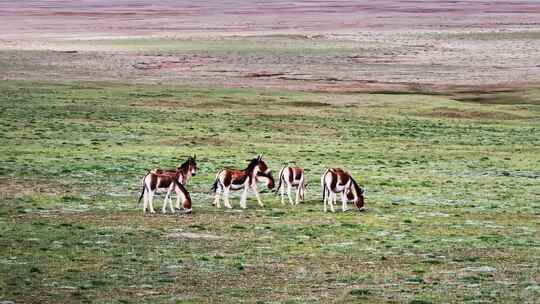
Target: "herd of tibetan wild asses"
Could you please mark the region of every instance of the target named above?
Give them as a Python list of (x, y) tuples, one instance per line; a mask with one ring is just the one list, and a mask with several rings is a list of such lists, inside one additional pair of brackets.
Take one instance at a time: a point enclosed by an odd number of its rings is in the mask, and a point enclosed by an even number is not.
[[(173, 214), (177, 209), (184, 213), (192, 213), (192, 201), (186, 186), (189, 179), (197, 173), (196, 155), (188, 157), (186, 161), (176, 168), (172, 169), (164, 169), (156, 168), (149, 171), (142, 180), (143, 188), (139, 200), (144, 199), (143, 212), (155, 213), (153, 206), (153, 199), (157, 189), (167, 189), (162, 209), (163, 214), (167, 212), (167, 204)], [(229, 198), (230, 191), (242, 190), (240, 205), (245, 210), (248, 190), (252, 189), (260, 207), (264, 206), (259, 194), (257, 182), (265, 182), (268, 189), (274, 189), (275, 185), (271, 171), (260, 155), (250, 161), (244, 170), (228, 168), (224, 168), (217, 173), (212, 188), (214, 195), (213, 205), (220, 209), (220, 199), (223, 195), (224, 207), (232, 208)], [(325, 170), (321, 177), (321, 183), (324, 211), (327, 212), (327, 205), (333, 213), (338, 194), (341, 193), (342, 205), (342, 211), (347, 211), (347, 203), (354, 203), (359, 210), (364, 210), (364, 191), (349, 173), (340, 168), (330, 168)], [(293, 206), (304, 200), (307, 182), (303, 168), (285, 166), (280, 170), (277, 191), (281, 188), (281, 201), (283, 205), (286, 187), (289, 201)], [(176, 192), (176, 204), (174, 208), (171, 197), (172, 191)], [(293, 203), (291, 195), (292, 188), (296, 188), (296, 198)], [(180, 207), (180, 198), (183, 202)]]

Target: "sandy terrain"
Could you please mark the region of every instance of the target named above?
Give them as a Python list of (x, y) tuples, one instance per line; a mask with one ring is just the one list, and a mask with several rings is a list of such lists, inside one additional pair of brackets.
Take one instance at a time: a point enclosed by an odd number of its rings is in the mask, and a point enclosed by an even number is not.
[(270, 3), (259, 1), (161, 1), (157, 4), (133, 0), (111, 1), (0, 1), (0, 79), (25, 79), (102, 80), (107, 81), (215, 84), (233, 86), (278, 87), (312, 90), (360, 91), (369, 90), (439, 90), (458, 87), (507, 88), (537, 85), (540, 79), (540, 3), (532, 1), (274, 1)]
[(540, 23), (540, 4), (536, 1), (446, 1), (442, 0), (428, 1), (366, 1), (322, 1), (318, 0), (298, 1), (253, 1), (243, 0), (221, 1), (156, 1), (122, 0), (110, 1), (98, 0), (76, 1), (56, 1), (1, 1), (0, 6), (0, 17), (3, 21), (1, 37), (29, 37), (85, 35), (158, 35), (169, 34), (253, 32), (298, 31), (331, 32), (343, 30), (374, 29), (400, 30), (404, 29), (479, 28), (496, 28), (501, 29), (531, 27), (537, 27)]

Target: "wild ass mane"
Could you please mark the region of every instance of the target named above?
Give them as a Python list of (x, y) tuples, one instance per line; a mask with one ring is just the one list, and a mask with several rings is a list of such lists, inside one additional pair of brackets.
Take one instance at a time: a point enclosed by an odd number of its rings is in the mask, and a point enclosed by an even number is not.
[(190, 166), (192, 165), (196, 166), (195, 157), (189, 156), (186, 161), (185, 161), (179, 166), (178, 166), (176, 170), (179, 171), (181, 171), (183, 173), (187, 173), (189, 169)]
[(359, 187), (359, 186), (355, 180), (351, 175), (350, 178), (353, 185), (358, 196), (363, 194), (363, 191), (361, 187)]
[(246, 168), (246, 169), (242, 170), (245, 172), (249, 175), (251, 175), (251, 174), (257, 165), (260, 159), (254, 158), (256, 159), (252, 159)]

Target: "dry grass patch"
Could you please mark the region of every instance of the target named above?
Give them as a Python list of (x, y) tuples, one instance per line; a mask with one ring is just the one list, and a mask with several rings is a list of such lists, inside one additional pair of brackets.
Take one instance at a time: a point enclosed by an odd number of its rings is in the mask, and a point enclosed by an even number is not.
[(466, 119), (473, 119), (480, 120), (482, 119), (499, 120), (528, 119), (526, 117), (512, 113), (500, 111), (477, 111), (454, 108), (441, 107), (439, 108), (435, 108), (427, 112), (419, 114), (422, 116), (431, 117), (445, 118)]

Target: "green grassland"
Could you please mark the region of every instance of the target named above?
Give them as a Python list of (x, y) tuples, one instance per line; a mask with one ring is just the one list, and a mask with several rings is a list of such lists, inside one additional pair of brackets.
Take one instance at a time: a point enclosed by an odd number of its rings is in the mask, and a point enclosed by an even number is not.
[[(0, 198), (0, 299), (26, 303), (346, 303), (359, 302), (372, 303), (537, 303), (540, 296), (540, 135), (540, 90), (484, 94), (478, 101), (470, 91), (466, 96), (403, 94), (336, 94), (262, 90), (99, 83), (4, 81), (0, 83)], [(296, 164), (307, 169), (309, 185), (305, 203), (295, 207), (281, 205), (278, 195), (264, 191), (265, 208), (258, 207), (253, 197), (248, 198), (248, 210), (240, 210), (238, 193), (232, 198), (234, 210), (215, 209), (211, 205), (210, 185), (217, 171), (224, 166), (240, 167), (260, 152), (275, 173), (284, 164)], [(192, 154), (197, 154), (199, 173), (188, 185), (194, 201), (194, 214), (143, 216), (137, 201), (141, 178), (150, 167), (173, 167)], [(339, 166), (348, 170), (366, 189), (367, 212), (323, 213), (318, 179), (325, 167)], [(162, 195), (155, 205), (161, 207)]]
[(477, 32), (459, 33), (447, 35), (449, 38), (469, 40), (482, 41), (489, 41), (512, 40), (523, 40), (527, 41), (536, 40), (540, 39), (540, 32), (536, 31), (511, 31), (507, 32), (501, 31), (503, 32)]
[(279, 55), (312, 55), (347, 54), (359, 48), (359, 43), (350, 40), (342, 39), (329, 40), (319, 36), (310, 37), (302, 35), (266, 35), (264, 36), (249, 36), (245, 37), (239, 36), (206, 38), (128, 38), (80, 40), (60, 40), (53, 43), (54, 46), (81, 48), (88, 47), (109, 50), (125, 50), (139, 53), (150, 54), (166, 52), (174, 54), (179, 53), (183, 54), (188, 53), (219, 55), (227, 54), (250, 55), (256, 54), (261, 56), (278, 54)]

